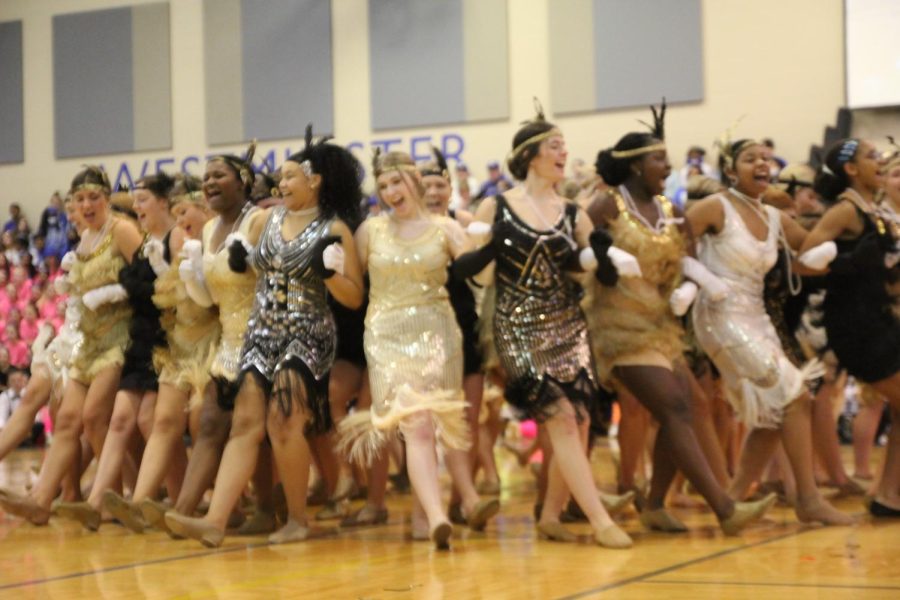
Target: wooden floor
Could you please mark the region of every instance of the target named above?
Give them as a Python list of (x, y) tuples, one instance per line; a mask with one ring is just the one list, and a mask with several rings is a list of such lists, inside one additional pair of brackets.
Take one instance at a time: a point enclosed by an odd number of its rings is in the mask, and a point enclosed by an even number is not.
[[(537, 541), (531, 516), (534, 485), (532, 476), (503, 454), (503, 510), (484, 533), (456, 532), (451, 552), (435, 552), (428, 543), (406, 541), (409, 496), (391, 496), (389, 525), (341, 532), (334, 537), (285, 546), (267, 546), (263, 538), (227, 538), (223, 548), (213, 552), (192, 541), (174, 541), (158, 531), (136, 536), (113, 524), (102, 526), (100, 533), (87, 533), (75, 524), (54, 519), (49, 526), (37, 528), (10, 517), (0, 516), (0, 598), (342, 598), (365, 599), (476, 598), (664, 598), (668, 599), (775, 598), (807, 599), (900, 598), (900, 521), (872, 523), (867, 517), (849, 528), (814, 528), (798, 526), (789, 510), (780, 507), (738, 539), (721, 536), (710, 513), (693, 510), (676, 511), (691, 527), (691, 534), (673, 535), (645, 533), (632, 513), (623, 523), (636, 542), (633, 550), (617, 551), (590, 546), (586, 525), (573, 527), (584, 535), (580, 545)], [(0, 482), (23, 486), (40, 454), (21, 451), (0, 464)], [(607, 449), (600, 449), (595, 457), (600, 481), (612, 481)], [(844, 510), (862, 514), (858, 498), (837, 503)]]

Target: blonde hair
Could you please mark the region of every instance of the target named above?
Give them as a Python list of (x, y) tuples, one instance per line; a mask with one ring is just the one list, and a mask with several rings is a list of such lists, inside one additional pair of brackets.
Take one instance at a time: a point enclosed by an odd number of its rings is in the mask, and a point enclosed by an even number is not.
[[(402, 174), (406, 173), (409, 177), (404, 177), (404, 181), (409, 182), (411, 179), (413, 187), (410, 188), (417, 200), (421, 205), (425, 190), (415, 163), (408, 153), (397, 151), (393, 151), (383, 154), (377, 149), (373, 159), (373, 175), (376, 180), (382, 175), (391, 171), (396, 171)], [(376, 182), (376, 194), (380, 200), (380, 195)]]

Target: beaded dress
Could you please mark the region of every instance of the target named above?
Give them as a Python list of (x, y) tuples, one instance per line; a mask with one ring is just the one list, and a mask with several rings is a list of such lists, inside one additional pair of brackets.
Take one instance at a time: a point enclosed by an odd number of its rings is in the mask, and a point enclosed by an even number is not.
[(675, 221), (671, 202), (663, 196), (658, 197), (661, 214), (659, 229), (654, 230), (633, 215), (619, 192), (612, 190), (619, 213), (609, 224), (608, 229), (614, 245), (636, 257), (640, 265), (642, 277), (620, 277), (615, 287), (602, 287), (594, 277), (590, 277), (592, 301), (588, 314), (597, 365), (601, 381), (608, 381), (615, 366), (652, 365), (672, 369), (672, 364), (682, 356), (684, 332), (679, 321), (671, 312), (669, 298), (681, 281), (681, 260), (684, 255), (684, 240)]
[(778, 259), (778, 243), (781, 226), (780, 213), (775, 207), (764, 206), (768, 229), (767, 239), (760, 241), (752, 234), (737, 211), (724, 196), (718, 195), (724, 211), (724, 226), (718, 234), (707, 233), (703, 236), (699, 260), (730, 288), (725, 299), (713, 303), (702, 287), (693, 308), (693, 320), (696, 339), (723, 376), (727, 397), (741, 420), (750, 428), (774, 428), (780, 425), (784, 408), (803, 392), (805, 380), (813, 377), (818, 364), (809, 363), (800, 369), (791, 362), (784, 350), (764, 304), (765, 277)]
[(466, 405), (462, 393), (463, 363), (461, 334), (445, 286), (450, 258), (448, 238), (439, 223), (447, 217), (435, 217), (424, 232), (413, 239), (402, 239), (393, 234), (389, 216), (379, 216), (367, 220), (368, 243), (369, 303), (365, 321), (364, 346), (369, 369), (373, 405), (368, 423), (363, 420), (365, 413), (350, 416), (340, 424), (342, 444), (354, 459), (370, 461), (388, 435), (407, 420), (430, 413), (437, 439), (446, 447), (466, 448), (469, 443), (464, 411)]
[[(206, 286), (214, 303), (218, 307), (221, 335), (209, 372), (217, 386), (219, 404), (225, 410), (232, 410), (237, 392), (237, 378), (239, 373), (241, 352), (244, 336), (253, 306), (256, 275), (249, 267), (245, 273), (238, 273), (231, 270), (228, 263), (229, 251), (227, 247), (212, 248), (211, 243), (212, 236), (220, 217), (216, 217), (205, 224), (203, 232), (203, 269)], [(259, 209), (252, 207), (240, 216), (234, 231), (247, 235), (252, 215)]]
[(318, 216), (292, 240), (285, 240), (282, 233), (283, 220), (288, 211), (282, 206), (272, 209), (257, 245), (250, 258), (257, 272), (256, 298), (247, 327), (240, 365), (241, 374), (254, 372), (267, 394), (273, 390), (283, 414), (290, 415), (294, 399), (301, 398), (301, 394), (292, 394), (289, 386), (283, 387), (279, 373), (289, 369), (300, 373), (306, 389), (305, 408), (310, 416), (308, 430), (315, 432), (326, 432), (331, 426), (328, 398), (328, 377), (334, 360), (336, 344), (335, 322), (327, 301), (327, 291), (324, 281), (311, 267), (319, 240), (329, 235), (334, 220)]
[(80, 310), (80, 302), (72, 295), (66, 302), (65, 318), (62, 326), (49, 343), (43, 344), (40, 334), (32, 346), (32, 359), (31, 368), (32, 374), (42, 373), (51, 384), (51, 400), (61, 399), (68, 376), (67, 370), (73, 355), (77, 352), (82, 340), (79, 328)]
[(587, 324), (579, 303), (582, 296), (582, 288), (564, 272), (563, 266), (572, 262), (576, 251), (569, 243), (575, 228), (577, 208), (574, 204), (567, 205), (564, 213), (552, 229), (540, 232), (522, 221), (510, 208), (503, 196), (498, 195), (495, 222), (506, 221), (510, 226), (496, 259), (495, 283), (496, 293), (493, 326), (493, 339), (501, 365), (507, 375), (506, 396), (508, 402), (526, 416), (540, 420), (552, 416), (555, 403), (564, 397), (593, 411), (600, 399)]
[[(894, 303), (887, 286), (897, 281), (896, 267), (891, 270), (884, 266), (885, 249), (893, 249), (894, 244), (890, 230), (880, 216), (870, 216), (854, 202), (858, 216), (863, 224), (863, 231), (857, 238), (850, 240), (837, 239), (838, 257), (831, 263), (826, 279), (826, 293), (824, 303), (824, 324), (829, 345), (843, 368), (860, 381), (871, 383), (887, 378), (900, 370), (900, 324), (892, 308)], [(842, 201), (853, 201), (842, 195)]]
[[(129, 326), (132, 310), (127, 300), (105, 303), (92, 310), (79, 302), (81, 317), (77, 323), (83, 342), (73, 355), (69, 372), (70, 378), (88, 386), (97, 374), (107, 367), (123, 365), (125, 351), (129, 343)], [(119, 282), (119, 273), (127, 262), (115, 246), (112, 233), (119, 221), (115, 220), (97, 247), (89, 254), (76, 253), (77, 259), (73, 265), (69, 276), (73, 289), (72, 294), (80, 299), (86, 292)]]
[(155, 349), (153, 356), (154, 365), (159, 373), (159, 382), (173, 386), (190, 395), (192, 405), (197, 405), (202, 399), (202, 394), (210, 380), (209, 370), (218, 344), (221, 328), (216, 307), (203, 307), (195, 303), (187, 294), (184, 282), (180, 279), (178, 267), (183, 259), (178, 255), (173, 260), (169, 269), (156, 280), (153, 301), (161, 312), (161, 324), (166, 334), (167, 344)]

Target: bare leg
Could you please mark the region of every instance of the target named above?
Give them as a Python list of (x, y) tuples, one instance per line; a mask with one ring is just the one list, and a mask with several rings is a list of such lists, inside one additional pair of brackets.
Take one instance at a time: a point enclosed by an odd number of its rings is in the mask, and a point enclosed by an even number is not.
[(728, 490), (729, 495), (738, 500), (745, 498), (753, 484), (759, 481), (762, 474), (778, 444), (779, 438), (779, 430), (769, 429), (754, 429), (747, 435), (735, 476)]
[(120, 489), (120, 485), (123, 461), (132, 435), (136, 428), (138, 410), (141, 399), (141, 393), (128, 390), (120, 390), (116, 395), (114, 408), (107, 435), (104, 445), (104, 451), (100, 456), (97, 472), (88, 501), (96, 510), (100, 510), (104, 492), (109, 489)]
[(18, 447), (31, 433), (32, 425), (38, 412), (50, 400), (51, 384), (45, 368), (35, 371), (25, 389), (20, 402), (4, 426), (0, 430), (0, 460), (6, 457), (10, 452)]
[(853, 422), (853, 444), (855, 469), (854, 476), (863, 479), (873, 479), (873, 474), (871, 468), (871, 454), (874, 441), (883, 410), (883, 403), (862, 403)]
[(187, 458), (183, 438), (187, 416), (185, 410), (189, 394), (171, 385), (163, 383), (160, 387), (155, 409), (152, 430), (148, 439), (133, 496), (133, 502), (137, 503), (148, 497), (153, 498), (165, 478), (168, 482), (169, 497), (173, 499), (178, 498), (185, 473)]
[(407, 451), (406, 462), (411, 483), (426, 515), (431, 530), (448, 520), (441, 504), (441, 494), (438, 479), (438, 468), (436, 454), (436, 441), (430, 412), (423, 411), (405, 419), (400, 425), (406, 442)]

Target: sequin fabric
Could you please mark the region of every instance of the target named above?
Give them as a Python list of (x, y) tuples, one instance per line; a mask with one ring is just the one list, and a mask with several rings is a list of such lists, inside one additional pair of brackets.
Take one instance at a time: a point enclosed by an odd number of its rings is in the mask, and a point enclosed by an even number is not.
[(437, 438), (445, 446), (464, 449), (469, 444), (464, 416), (462, 339), (445, 285), (450, 258), (448, 241), (438, 217), (417, 237), (407, 240), (394, 235), (389, 217), (379, 216), (366, 221), (368, 237), (369, 304), (365, 321), (364, 347), (368, 364), (373, 403), (367, 432), (350, 417), (341, 423), (342, 444), (353, 458), (369, 462), (390, 431), (430, 414)]
[(552, 415), (557, 401), (566, 396), (571, 402), (588, 406), (599, 401), (587, 324), (579, 303), (582, 296), (582, 288), (564, 273), (563, 266), (571, 261), (576, 251), (562, 234), (574, 230), (576, 206), (568, 205), (564, 214), (552, 230), (539, 231), (530, 227), (516, 216), (502, 196), (497, 196), (496, 221), (507, 221), (512, 225), (496, 258), (495, 284), (496, 294), (493, 325), (494, 341), (500, 362), (507, 375), (506, 397), (509, 402), (525, 415), (542, 420)]
[(256, 287), (256, 299), (249, 319), (241, 361), (241, 372), (253, 368), (271, 383), (277, 371), (291, 358), (299, 359), (319, 382), (327, 376), (334, 359), (336, 340), (335, 322), (327, 302), (327, 291), (323, 280), (310, 268), (314, 245), (331, 230), (332, 220), (318, 217), (293, 239), (285, 240), (281, 232), (286, 210), (282, 207), (275, 207), (270, 215), (251, 258), (259, 275)]
[[(205, 224), (203, 232), (203, 266), (205, 281), (211, 297), (218, 308), (221, 327), (221, 338), (210, 369), (211, 376), (222, 378), (228, 381), (235, 381), (239, 371), (241, 351), (244, 337), (253, 304), (256, 281), (256, 273), (249, 269), (244, 273), (234, 273), (228, 266), (228, 248), (211, 248), (212, 235), (220, 218), (216, 217)], [(254, 207), (244, 215), (237, 230), (246, 236), (252, 215), (258, 209)]]
[(672, 362), (682, 355), (684, 332), (680, 323), (671, 312), (669, 298), (681, 281), (681, 259), (684, 255), (684, 240), (675, 221), (671, 202), (664, 197), (659, 197), (663, 217), (669, 221), (658, 233), (650, 229), (632, 215), (617, 190), (610, 190), (618, 209), (618, 215), (607, 227), (615, 246), (638, 258), (643, 277), (620, 277), (615, 287), (601, 286), (594, 276), (587, 278), (589, 285), (590, 307), (587, 312), (599, 374), (603, 382), (609, 379), (618, 359), (623, 359), (629, 365), (639, 364), (633, 358), (648, 352), (653, 352)]
[(693, 319), (696, 339), (719, 370), (725, 383), (727, 397), (737, 414), (748, 427), (777, 427), (781, 421), (783, 409), (801, 393), (807, 374), (793, 364), (786, 355), (764, 304), (765, 277), (777, 260), (780, 212), (772, 207), (764, 206), (769, 225), (768, 237), (760, 242), (747, 228), (738, 212), (725, 197), (719, 196), (724, 212), (724, 226), (718, 234), (704, 234), (698, 260), (730, 287), (726, 299), (713, 303), (701, 288), (693, 309)]

